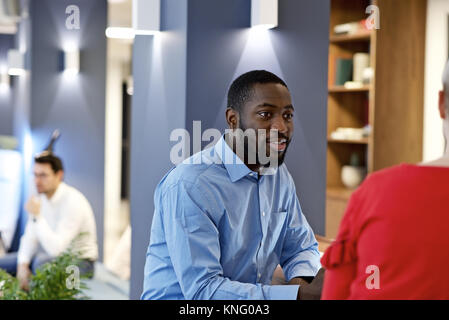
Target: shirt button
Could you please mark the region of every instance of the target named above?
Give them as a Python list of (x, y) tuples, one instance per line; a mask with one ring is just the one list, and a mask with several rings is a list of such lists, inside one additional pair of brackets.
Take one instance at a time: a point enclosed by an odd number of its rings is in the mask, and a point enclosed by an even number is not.
[(265, 212), (263, 210), (262, 215), (263, 216), (265, 216)]
[(261, 274), (259, 272), (258, 274), (258, 278), (260, 279), (261, 278)]

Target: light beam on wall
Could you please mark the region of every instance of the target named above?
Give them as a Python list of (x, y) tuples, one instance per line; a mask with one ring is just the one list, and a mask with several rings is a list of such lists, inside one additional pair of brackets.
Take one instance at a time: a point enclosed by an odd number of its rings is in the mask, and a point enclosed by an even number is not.
[(18, 50), (16, 49), (10, 49), (8, 52), (8, 74), (12, 76), (19, 76), (25, 74), (25, 61), (24, 54)]
[(251, 0), (251, 27), (254, 28), (269, 29), (274, 28), (278, 26), (278, 0)]
[(2, 89), (9, 88), (10, 82), (10, 78), (8, 73), (3, 71), (1, 72), (0, 73), (0, 90)]
[(160, 30), (160, 17), (161, 5), (160, 0), (133, 0), (132, 11), (132, 18), (133, 28), (136, 35), (153, 35), (157, 34)]

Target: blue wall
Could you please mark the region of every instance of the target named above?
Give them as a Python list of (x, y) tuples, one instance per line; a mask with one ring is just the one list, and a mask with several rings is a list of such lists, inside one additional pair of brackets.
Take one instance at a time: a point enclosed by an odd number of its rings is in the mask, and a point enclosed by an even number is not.
[(190, 131), (194, 120), (202, 120), (202, 130), (209, 128), (217, 128), (223, 130), (227, 127), (225, 117), (227, 89), (232, 81), (241, 74), (254, 69), (265, 69), (273, 72), (285, 80), (290, 90), (295, 108), (295, 132), (286, 159), (286, 164), (296, 183), (297, 191), (304, 213), (315, 232), (324, 235), (325, 227), (326, 146), (327, 106), (327, 76), (329, 1), (287, 0), (279, 0), (279, 26), (272, 30), (255, 31), (247, 28), (250, 24), (250, 1), (243, 0), (221, 1), (194, 0), (189, 2), (187, 82), (187, 127)]
[[(14, 109), (12, 103), (11, 87), (0, 86), (0, 135), (13, 135), (13, 117)], [(0, 35), (0, 73), (7, 72), (7, 56), (8, 50), (14, 48), (14, 35), (6, 35), (2, 34), (4, 35)]]
[[(33, 144), (33, 153), (41, 151), (45, 146), (53, 130), (59, 128), (62, 135), (56, 146), (55, 151), (63, 160), (65, 167), (65, 181), (80, 190), (91, 203), (96, 219), (100, 256), (102, 258), (103, 238), (104, 178), (105, 109), (106, 42), (105, 31), (107, 24), (107, 0), (32, 0), (30, 9), (32, 37), (31, 74), (31, 114), (30, 119)], [(58, 51), (67, 46), (75, 46), (81, 49), (81, 70), (79, 74), (69, 76), (58, 70)], [(77, 5), (80, 10), (80, 29), (70, 30), (66, 28), (66, 8), (70, 5)]]
[(153, 37), (143, 36), (137, 36), (134, 42), (133, 58), (134, 93), (132, 102), (130, 195), (131, 209), (132, 241), (131, 266), (131, 299), (139, 299), (142, 290), (144, 261), (148, 244), (153, 212), (153, 194), (156, 186), (162, 177), (171, 167), (169, 142), (170, 134), (173, 129), (184, 127), (186, 114), (185, 104), (186, 88), (186, 38), (187, 16), (187, 0), (163, 0), (161, 10), (161, 26), (164, 32)]
[[(327, 73), (329, 1), (291, 0), (279, 0), (279, 27), (267, 32), (256, 32), (250, 29), (250, 0), (192, 0), (170, 1), (162, 8), (163, 32), (156, 37), (139, 37), (135, 39), (133, 72), (135, 85), (133, 104), (131, 159), (131, 215), (133, 232), (132, 257), (131, 298), (135, 299), (140, 297), (143, 279), (143, 269), (153, 213), (153, 192), (158, 182), (172, 165), (169, 160), (169, 132), (175, 128), (186, 128), (190, 131), (194, 120), (202, 120), (202, 130), (209, 128), (225, 129), (225, 119), (226, 95), (228, 87), (234, 78), (248, 70), (261, 68), (269, 70), (281, 76), (289, 86), (296, 109), (294, 140), (290, 147), (286, 162), (289, 169), (296, 182), (297, 190), (305, 215), (316, 233), (324, 234), (326, 165)], [(155, 44), (162, 46), (158, 50)]]

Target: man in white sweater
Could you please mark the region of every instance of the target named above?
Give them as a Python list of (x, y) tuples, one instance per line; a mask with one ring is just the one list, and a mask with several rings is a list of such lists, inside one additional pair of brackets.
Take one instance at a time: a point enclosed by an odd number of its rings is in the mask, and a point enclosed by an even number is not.
[(74, 252), (78, 252), (83, 261), (80, 267), (81, 273), (93, 273), (93, 264), (98, 256), (95, 219), (89, 202), (79, 191), (63, 182), (64, 173), (62, 161), (51, 153), (45, 152), (35, 158), (34, 173), (36, 189), (39, 195), (31, 197), (24, 207), (28, 213), (29, 217), (24, 234), (21, 239), (18, 253), (10, 253), (0, 259), (0, 268), (4, 269), (11, 274), (16, 274), (22, 288), (27, 290), (30, 275), (43, 264), (52, 260), (70, 247)]

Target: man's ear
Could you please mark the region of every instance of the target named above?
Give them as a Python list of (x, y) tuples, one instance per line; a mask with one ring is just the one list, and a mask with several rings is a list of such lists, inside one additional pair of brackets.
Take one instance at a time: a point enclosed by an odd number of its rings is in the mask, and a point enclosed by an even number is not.
[(445, 92), (441, 90), (440, 92), (439, 90), (439, 107), (440, 115), (442, 119), (446, 119), (447, 115), (448, 116), (446, 113), (447, 108), (446, 107), (446, 101)]
[(235, 110), (232, 108), (228, 107), (226, 110), (226, 120), (228, 125), (230, 129), (234, 129), (238, 128), (239, 118), (239, 113)]
[(64, 172), (63, 170), (59, 170), (57, 173), (57, 175), (60, 181), (63, 181), (64, 177)]

